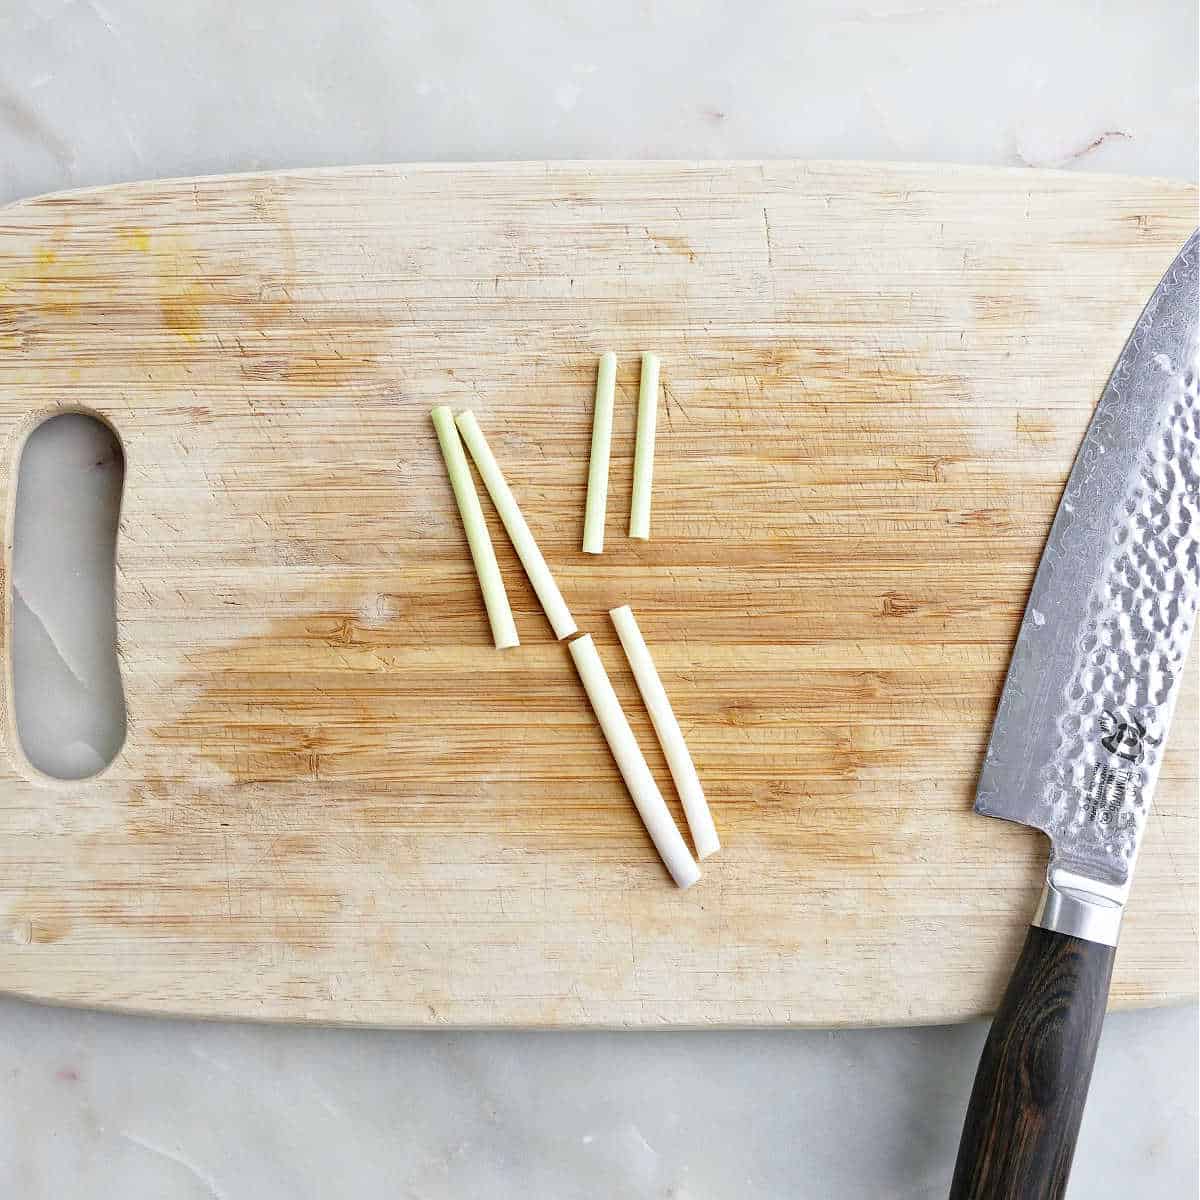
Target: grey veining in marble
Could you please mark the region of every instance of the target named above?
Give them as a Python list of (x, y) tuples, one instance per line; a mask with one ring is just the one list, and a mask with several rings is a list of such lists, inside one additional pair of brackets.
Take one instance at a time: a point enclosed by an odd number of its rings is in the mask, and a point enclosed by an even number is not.
[[(509, 4), (299, 0), (287, 6), (249, 0), (6, 0), (0, 7), (0, 203), (37, 192), (155, 176), (353, 162), (546, 157), (851, 157), (1038, 165), (1195, 178), (1198, 148), (1197, 10), (1193, 1), (851, 0), (749, 3), (620, 0), (601, 6), (521, 0)], [(666, 1200), (937, 1200), (944, 1197), (984, 1027), (877, 1031), (674, 1034), (385, 1033), (173, 1022), (55, 1010), (0, 997), (0, 1200), (299, 1200), (454, 1197)], [(94, 566), (114, 512), (119, 467), (108, 433), (74, 419), (46, 428), (31, 448), (13, 572), (14, 666), (23, 697), (22, 736), (35, 761), (62, 774), (86, 773), (120, 741), (121, 719), (109, 658), (96, 648), (111, 620)], [(1074, 1200), (1171, 1199), (1196, 1195), (1200, 1022), (1189, 1008), (1113, 1016), (1105, 1028), (1072, 1187)]]

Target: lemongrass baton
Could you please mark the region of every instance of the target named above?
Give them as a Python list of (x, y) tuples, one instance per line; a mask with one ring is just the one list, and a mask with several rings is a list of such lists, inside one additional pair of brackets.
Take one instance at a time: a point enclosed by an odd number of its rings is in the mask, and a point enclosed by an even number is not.
[(495, 646), (501, 649), (519, 646), (519, 638), (484, 516), (451, 410), (444, 405), (431, 410), (431, 415), (480, 586)]
[(647, 541), (650, 536), (650, 516), (659, 384), (659, 358), (653, 353), (642, 354), (638, 405), (629, 537)]
[(528, 526), (473, 413), (466, 411), (457, 416), (457, 425), (511, 541), (550, 623), (556, 638), (561, 639), (577, 632), (577, 627)]
[(712, 816), (689, 751), (656, 667), (630, 607), (626, 605), (609, 611), (610, 615), (642, 696), (681, 799), (698, 857), (703, 859), (720, 849), (720, 842), (714, 826)]
[(590, 702), (629, 792), (652, 840), (675, 883), (681, 888), (688, 888), (700, 879), (700, 870), (680, 834), (639, 748), (590, 635), (585, 635), (570, 643), (569, 649)]
[(615, 380), (617, 360), (615, 353), (610, 351), (601, 354), (597, 374), (582, 550), (586, 553), (599, 554), (603, 550), (614, 401)]

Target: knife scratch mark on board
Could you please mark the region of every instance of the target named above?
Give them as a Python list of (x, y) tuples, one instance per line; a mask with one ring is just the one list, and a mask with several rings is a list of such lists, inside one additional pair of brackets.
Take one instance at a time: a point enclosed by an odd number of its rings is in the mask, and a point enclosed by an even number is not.
[(690, 262), (696, 262), (696, 253), (686, 237), (672, 234), (653, 232), (647, 227), (644, 232), (649, 240), (656, 245), (673, 254), (684, 257)]

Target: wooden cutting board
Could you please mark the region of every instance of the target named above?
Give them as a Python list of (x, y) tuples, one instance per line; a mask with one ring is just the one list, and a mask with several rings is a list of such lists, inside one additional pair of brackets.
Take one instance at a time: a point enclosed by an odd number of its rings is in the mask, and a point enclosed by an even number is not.
[[(1172, 183), (1027, 171), (789, 163), (699, 165), (610, 163), (369, 168), (137, 184), (37, 199), (0, 210), (0, 487), (10, 520), (22, 439), (54, 411), (83, 408), (113, 424), (127, 455), (116, 584), (129, 739), (107, 774), (78, 784), (40, 778), (18, 750), (8, 689), (0, 782), (0, 989), (54, 1001), (174, 1013), (390, 1025), (821, 1025), (946, 1021), (988, 1012), (999, 996), (1039, 889), (1046, 846), (1037, 834), (972, 814), (973, 787), (1024, 600), (1071, 460), (1108, 373), (1145, 299), (1196, 220), (1196, 190)], [(631, 806), (575, 676), (493, 521), (524, 645), (494, 652), (427, 413), (441, 403), (475, 408), (583, 630), (593, 632), (666, 794), (675, 798), (605, 613), (629, 601), (654, 651), (707, 787), (725, 847), (687, 894), (672, 888)], [(1192, 659), (1116, 965), (1114, 1004), (1155, 1004), (1195, 996), (1197, 976), (1197, 679)], [(597, 560), (579, 552), (596, 354), (621, 354), (607, 549)], [(651, 542), (625, 538), (639, 351), (661, 354), (664, 377)]]

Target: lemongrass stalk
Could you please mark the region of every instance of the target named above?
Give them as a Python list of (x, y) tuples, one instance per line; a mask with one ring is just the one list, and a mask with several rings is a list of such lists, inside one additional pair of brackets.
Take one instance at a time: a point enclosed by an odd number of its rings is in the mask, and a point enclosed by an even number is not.
[(687, 888), (699, 880), (700, 870), (684, 842), (639, 748), (590, 635), (586, 635), (569, 643), (569, 649), (592, 707), (637, 810), (654, 844), (673, 879), (680, 888)]
[(617, 360), (615, 353), (610, 351), (602, 354), (599, 361), (595, 393), (592, 434), (582, 548), (585, 553), (600, 554), (603, 550), (614, 401), (615, 380)]
[(484, 516), (451, 410), (446, 405), (432, 409), (431, 415), (478, 579), (496, 649), (502, 649), (519, 646), (519, 638)]
[(636, 539), (648, 540), (650, 535), (650, 515), (659, 383), (659, 359), (654, 353), (643, 353), (641, 364), (629, 536)]
[(690, 753), (652, 657), (630, 607), (626, 605), (609, 611), (610, 615), (642, 696), (681, 799), (698, 857), (702, 860), (720, 849), (720, 843), (707, 802)]
[(577, 627), (480, 427), (473, 413), (466, 411), (457, 417), (458, 428), (537, 596), (548, 618), (556, 638), (561, 639), (577, 632)]

